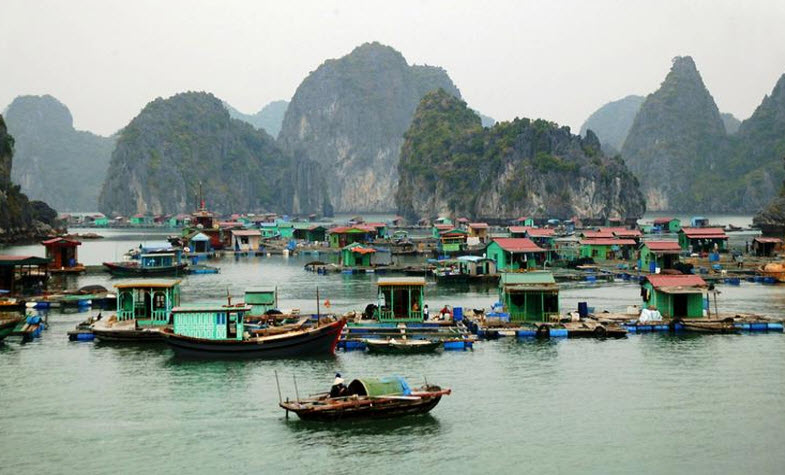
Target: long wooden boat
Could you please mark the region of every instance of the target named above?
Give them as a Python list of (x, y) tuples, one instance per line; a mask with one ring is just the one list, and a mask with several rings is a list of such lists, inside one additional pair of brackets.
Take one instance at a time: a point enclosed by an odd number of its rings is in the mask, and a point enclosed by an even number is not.
[(279, 406), (288, 412), (294, 412), (301, 420), (332, 422), (341, 420), (390, 418), (426, 414), (438, 404), (443, 396), (451, 394), (451, 388), (444, 389), (435, 385), (428, 385), (410, 391), (403, 380), (397, 384), (392, 378), (383, 380), (356, 379), (349, 384), (346, 396), (331, 398), (327, 395), (292, 401), (279, 402)]
[[(174, 327), (161, 332), (167, 343), (177, 355), (189, 357), (206, 358), (271, 358), (328, 355), (334, 354), (342, 330), (346, 322), (345, 318), (323, 324), (295, 329), (277, 334), (254, 336), (244, 330), (244, 315), (251, 307), (226, 306), (218, 308), (177, 308), (172, 311)], [(207, 315), (207, 321), (210, 322), (205, 327), (204, 322)]]
[(119, 276), (153, 277), (156, 276), (175, 276), (185, 274), (188, 264), (183, 263), (161, 266), (153, 266), (147, 267), (143, 266), (137, 261), (127, 261), (122, 262), (104, 262), (103, 265), (112, 275)]
[(98, 321), (91, 326), (90, 330), (97, 339), (104, 342), (160, 342), (163, 340), (162, 331), (166, 327), (160, 326), (148, 326), (140, 327), (136, 320), (130, 320), (120, 321), (109, 319)]
[(410, 339), (367, 339), (365, 342), (369, 352), (375, 353), (394, 354), (419, 354), (433, 352), (441, 346), (442, 342), (438, 340)]
[(770, 277), (775, 279), (779, 282), (785, 282), (785, 264), (781, 263), (770, 263), (758, 267), (757, 272), (761, 275), (765, 277)]

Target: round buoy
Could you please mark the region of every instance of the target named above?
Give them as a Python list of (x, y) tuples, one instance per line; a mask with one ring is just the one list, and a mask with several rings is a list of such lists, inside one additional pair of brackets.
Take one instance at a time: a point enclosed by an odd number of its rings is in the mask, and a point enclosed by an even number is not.
[(606, 328), (602, 325), (598, 325), (593, 331), (595, 337), (602, 338), (606, 336), (607, 332)]

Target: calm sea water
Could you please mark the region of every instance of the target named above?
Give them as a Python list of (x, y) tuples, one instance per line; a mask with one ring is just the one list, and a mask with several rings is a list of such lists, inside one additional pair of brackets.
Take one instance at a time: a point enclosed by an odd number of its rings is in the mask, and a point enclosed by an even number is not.
[[(39, 340), (24, 346), (11, 339), (0, 347), (0, 473), (225, 473), (406, 473), (491, 472), (514, 473), (782, 473), (785, 466), (785, 373), (785, 335), (676, 336), (636, 335), (616, 341), (572, 340), (545, 342), (503, 340), (478, 343), (474, 351), (400, 357), (339, 352), (335, 357), (302, 360), (202, 362), (177, 360), (165, 346), (134, 347), (68, 342), (65, 333), (88, 314), (49, 314), (50, 327)], [(399, 374), (418, 384), (426, 380), (454, 389), (429, 416), (392, 421), (327, 425), (286, 419), (278, 407), (274, 371), (278, 371), (284, 396), (294, 397), (294, 375), (301, 395), (326, 390), (337, 370), (347, 378)], [(220, 301), (228, 291), (238, 298), (249, 285), (278, 285), (281, 306), (315, 311), (315, 289), (331, 301), (333, 311), (359, 310), (374, 299), (374, 276), (314, 275), (301, 267), (314, 256), (225, 259), (215, 261), (222, 274), (185, 277), (182, 297), (188, 301)], [(752, 311), (782, 316), (785, 306), (785, 287), (746, 284), (721, 287), (720, 311)], [(583, 300), (598, 309), (619, 310), (638, 301), (638, 286), (620, 283), (608, 286), (574, 285), (562, 290), (562, 308), (570, 310)], [(110, 230), (107, 240), (84, 243), (81, 250), (82, 261), (90, 264), (112, 259), (152, 235)], [(432, 309), (446, 304), (485, 308), (496, 299), (495, 291), (481, 288), (444, 288), (429, 284), (426, 297)], [(78, 278), (71, 285), (101, 284), (109, 287), (119, 280), (96, 274)], [(30, 253), (37, 247), (3, 249), (3, 252)]]

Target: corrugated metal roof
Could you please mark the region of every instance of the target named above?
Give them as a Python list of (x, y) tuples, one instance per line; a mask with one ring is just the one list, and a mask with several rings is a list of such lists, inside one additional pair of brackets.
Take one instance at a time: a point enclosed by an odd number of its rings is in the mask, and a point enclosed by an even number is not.
[(653, 224), (658, 225), (663, 224), (667, 224), (674, 220), (679, 221), (681, 221), (680, 220), (670, 217), (664, 217), (660, 218), (657, 218), (653, 220)]
[(727, 239), (724, 229), (720, 228), (703, 228), (683, 227), (682, 232), (689, 238), (704, 238), (723, 239)]
[(580, 245), (592, 245), (611, 246), (616, 245), (620, 246), (627, 245), (635, 245), (636, 243), (634, 240), (630, 239), (602, 238), (597, 238), (593, 239), (585, 239), (580, 241)]
[(177, 279), (168, 279), (156, 280), (149, 279), (137, 281), (123, 282), (115, 284), (115, 288), (121, 289), (130, 288), (170, 288), (181, 283), (181, 281)]
[(501, 273), (501, 283), (504, 285), (531, 284), (555, 284), (555, 280), (553, 275), (551, 272), (539, 271), (533, 271), (531, 272), (507, 272)]
[(649, 250), (657, 252), (668, 251), (673, 251), (680, 252), (681, 248), (678, 242), (674, 241), (646, 241), (642, 244), (645, 245)]
[(486, 223), (470, 223), (467, 225), (471, 228), (478, 229), (486, 229), (490, 226)]
[(676, 275), (669, 275), (657, 274), (647, 276), (646, 278), (655, 288), (666, 287), (703, 287), (707, 286), (706, 282), (699, 276), (694, 274)]
[(413, 286), (425, 286), (425, 278), (421, 277), (396, 277), (392, 278), (379, 278), (376, 283), (380, 286), (390, 286), (397, 285), (406, 286), (404, 285)]
[(78, 246), (82, 244), (80, 241), (75, 240), (62, 237), (57, 237), (48, 240), (42, 241), (43, 246), (44, 245), (49, 245), (61, 242), (65, 244), (69, 244), (74, 246)]
[(34, 265), (40, 265), (48, 263), (50, 259), (36, 256), (22, 255), (0, 255), (0, 266)]
[(261, 236), (261, 234), (260, 230), (231, 230), (232, 234), (236, 236)]
[(534, 242), (527, 238), (497, 238), (492, 241), (496, 243), (504, 250), (510, 252), (545, 252), (545, 250), (536, 245)]
[(783, 240), (779, 238), (767, 237), (758, 237), (754, 238), (754, 240), (760, 243), (767, 243), (778, 244), (783, 242)]

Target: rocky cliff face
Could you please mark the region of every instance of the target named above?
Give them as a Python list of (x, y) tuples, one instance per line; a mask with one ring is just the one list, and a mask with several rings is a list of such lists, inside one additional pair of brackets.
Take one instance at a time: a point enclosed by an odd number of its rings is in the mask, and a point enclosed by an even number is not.
[(55, 224), (57, 213), (42, 201), (30, 201), (25, 194), (21, 193), (19, 185), (12, 184), (11, 177), (14, 148), (14, 138), (8, 133), (6, 125), (2, 115), (0, 115), (0, 242), (6, 242), (23, 241), (37, 238), (45, 235), (51, 231), (51, 226)]
[(647, 97), (636, 117), (622, 148), (622, 155), (627, 165), (639, 179), (650, 210), (691, 211), (704, 209), (711, 200), (706, 194), (706, 186), (718, 172), (717, 167), (728, 152), (725, 128), (714, 100), (704, 85), (693, 60), (689, 57), (678, 57), (673, 60), (672, 68), (659, 89)]
[(50, 95), (38, 96), (19, 96), (7, 107), (6, 118), (9, 131), (15, 138), (15, 165), (12, 172), (12, 180), (21, 185), (22, 191), (32, 198), (46, 201), (61, 211), (96, 211), (99, 191), (105, 178), (115, 139), (98, 136), (89, 132), (75, 130), (70, 112), (66, 106)]
[(606, 104), (596, 111), (585, 121), (580, 130), (580, 135), (585, 137), (587, 130), (592, 130), (598, 137), (606, 154), (613, 155), (619, 153), (638, 112), (645, 99), (641, 96), (632, 95)]
[(742, 122), (733, 115), (734, 114), (728, 113), (720, 113), (727, 134), (730, 135), (735, 134), (738, 130)]
[(111, 169), (100, 195), (100, 209), (106, 213), (132, 214), (150, 212), (157, 214), (187, 212), (195, 208), (200, 182), (209, 208), (221, 213), (272, 211), (276, 212), (329, 214), (331, 210), (318, 165), (302, 157), (291, 157), (280, 150), (270, 136), (246, 123), (232, 118), (220, 100), (207, 93), (189, 92), (151, 102), (120, 133), (117, 145), (112, 156)]
[(413, 114), (421, 98), (430, 91), (441, 88), (456, 96), (460, 93), (443, 69), (429, 66), (410, 66), (399, 52), (389, 47), (376, 43), (362, 45), (346, 56), (336, 60), (328, 60), (308, 76), (298, 88), (286, 112), (279, 138), (282, 147), (292, 153), (301, 153), (322, 165), (330, 192), (330, 196), (337, 211), (345, 212), (368, 211), (390, 212), (395, 209), (393, 197), (398, 180), (398, 161), (404, 133), (410, 125)]
[(254, 114), (244, 114), (225, 102), (224, 103), (231, 117), (249, 123), (258, 129), (262, 129), (273, 137), (278, 137), (285, 113), (288, 106), (288, 101), (281, 100), (271, 102), (265, 106), (258, 112)]
[(645, 212), (645, 204), (636, 180), (620, 160), (606, 157), (602, 152), (598, 138), (590, 131), (585, 139), (571, 134), (569, 129), (547, 121), (523, 119), (499, 123), (491, 128), (483, 128), (479, 117), (466, 107), (465, 103), (445, 91), (427, 94), (418, 107), (410, 128), (406, 133), (399, 167), (400, 179), (396, 196), (397, 211), (410, 219), (440, 215), (467, 216), (477, 219), (494, 219), (527, 216), (569, 218), (576, 216), (591, 218), (638, 218)]

